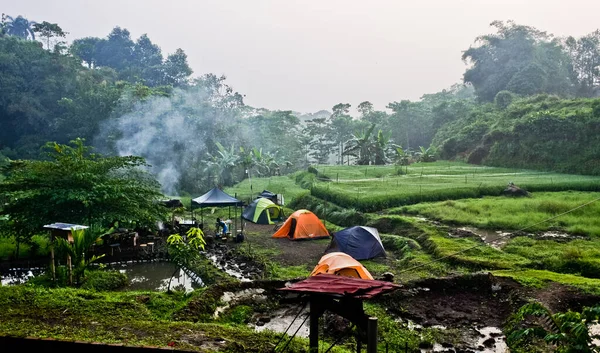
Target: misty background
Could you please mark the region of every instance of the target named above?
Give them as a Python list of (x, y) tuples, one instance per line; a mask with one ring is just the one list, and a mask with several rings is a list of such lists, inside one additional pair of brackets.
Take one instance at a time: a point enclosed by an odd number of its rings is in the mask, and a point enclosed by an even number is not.
[(427, 93), (435, 93), (461, 80), (465, 67), (460, 55), (473, 44), (474, 36), (491, 32), (489, 25), (493, 20), (510, 20), (545, 30), (558, 36), (581, 36), (598, 28), (597, 14), (600, 10), (600, 2), (591, 0), (435, 0), (413, 1), (346, 1), (340, 0), (318, 1), (243, 1), (206, 1), (110, 0), (99, 2), (71, 0), (31, 0), (2, 3), (1, 12), (57, 23), (68, 32), (67, 41), (88, 36), (103, 37), (116, 26), (128, 29), (134, 39), (145, 33), (165, 52), (171, 53), (180, 47), (186, 51), (190, 66), (196, 75), (210, 73), (227, 75), (229, 84), (244, 95), (247, 105), (275, 110), (289, 110), (306, 113), (327, 109), (340, 102), (347, 102), (355, 106), (366, 99), (371, 102), (382, 111), (389, 102), (405, 99), (415, 100)]

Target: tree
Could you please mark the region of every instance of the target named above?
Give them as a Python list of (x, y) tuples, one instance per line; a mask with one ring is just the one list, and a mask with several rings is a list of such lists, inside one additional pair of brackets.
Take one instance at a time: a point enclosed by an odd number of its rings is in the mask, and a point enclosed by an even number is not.
[(235, 151), (233, 143), (229, 150), (225, 148), (217, 141), (218, 152), (214, 155), (207, 153), (208, 159), (205, 161), (206, 165), (205, 171), (215, 178), (215, 186), (230, 186), (234, 184), (233, 168), (237, 165), (239, 158)]
[(35, 40), (35, 34), (33, 28), (36, 22), (28, 20), (20, 15), (15, 18), (4, 14), (6, 20), (8, 20), (5, 24), (5, 30), (7, 35), (19, 37), (25, 39), (30, 39)]
[(579, 95), (587, 97), (594, 97), (600, 82), (600, 30), (597, 30), (576, 40), (572, 35), (565, 40), (565, 45), (572, 60), (574, 72), (577, 77), (579, 84)]
[(43, 23), (35, 23), (33, 26), (33, 32), (38, 33), (40, 37), (45, 38), (46, 42), (46, 49), (49, 50), (50, 48), (50, 39), (56, 37), (64, 38), (68, 33), (63, 31), (59, 25), (55, 23), (50, 23), (46, 21), (41, 22)]
[(572, 92), (572, 83), (570, 71), (570, 61), (562, 49), (559, 42), (546, 33), (529, 26), (518, 25), (513, 22), (494, 21), (490, 25), (496, 28), (497, 33), (480, 36), (476, 40), (479, 46), (470, 48), (463, 53), (463, 60), (472, 64), (470, 68), (464, 73), (464, 82), (472, 84), (478, 97), (482, 101), (492, 102), (497, 93), (503, 90), (509, 90), (515, 93), (524, 94), (548, 93), (565, 95)]
[(167, 290), (169, 293), (173, 276), (184, 266), (189, 267), (191, 262), (192, 262), (200, 256), (199, 250), (204, 250), (206, 243), (204, 239), (204, 234), (200, 228), (192, 227), (186, 232), (187, 241), (178, 233), (170, 235), (167, 239), (169, 254), (172, 260), (178, 266), (170, 278)]
[(70, 47), (70, 51), (72, 55), (78, 57), (86, 63), (90, 69), (96, 66), (99, 54), (98, 51), (101, 42), (106, 41), (96, 37), (84, 37), (86, 38), (75, 39)]
[[(509, 334), (507, 338), (507, 342), (511, 348), (533, 344), (535, 339), (541, 339), (553, 347), (553, 351), (561, 353), (592, 352), (600, 352), (600, 346), (593, 341), (599, 339), (600, 335), (591, 334), (590, 327), (600, 319), (600, 306), (586, 307), (580, 312), (569, 311), (564, 313), (553, 313), (541, 303), (532, 302), (521, 307), (509, 322)], [(521, 326), (526, 323), (525, 327)]]
[(182, 49), (177, 49), (175, 53), (169, 55), (164, 63), (163, 68), (163, 84), (170, 85), (175, 87), (187, 85), (189, 77), (193, 72), (189, 66), (187, 62), (187, 56)]
[[(100, 240), (102, 232), (99, 228), (89, 228), (87, 229), (72, 229), (71, 232), (73, 238), (72, 242), (64, 238), (56, 238), (54, 246), (60, 251), (66, 253), (68, 257), (69, 284), (80, 283), (81, 280), (90, 264), (103, 257), (104, 257), (104, 254), (98, 256), (94, 255), (90, 257), (86, 256), (86, 253), (94, 243)], [(73, 282), (73, 274), (75, 278)]]
[(350, 155), (356, 157), (358, 165), (368, 165), (372, 159), (373, 145), (371, 139), (371, 135), (375, 127), (375, 124), (373, 124), (365, 131), (354, 133), (354, 137), (345, 143), (344, 155)]
[(5, 194), (9, 203), (4, 206), (0, 213), (7, 216), (12, 231), (10, 235), (31, 236), (41, 231), (44, 225), (57, 221), (106, 227), (118, 220), (134, 222), (139, 225), (154, 226), (156, 220), (161, 219), (164, 211), (158, 201), (162, 197), (157, 181), (143, 169), (147, 166), (143, 158), (134, 156), (118, 157), (97, 155), (91, 152), (91, 148), (84, 145), (83, 139), (77, 139), (66, 145), (47, 143), (45, 147), (48, 160), (12, 160), (6, 170), (6, 179), (0, 183), (0, 194)]
[(111, 32), (106, 40), (97, 42), (97, 54), (96, 63), (100, 66), (105, 66), (113, 68), (119, 72), (123, 72), (130, 67), (133, 60), (133, 53), (134, 43), (130, 36), (130, 32), (117, 26)]

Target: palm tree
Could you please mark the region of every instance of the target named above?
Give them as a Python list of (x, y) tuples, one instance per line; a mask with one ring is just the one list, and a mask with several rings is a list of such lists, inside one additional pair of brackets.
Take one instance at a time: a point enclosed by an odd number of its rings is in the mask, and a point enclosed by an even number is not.
[(71, 232), (73, 241), (71, 242), (63, 238), (56, 238), (56, 246), (69, 256), (69, 266), (68, 270), (70, 274), (68, 283), (73, 284), (73, 280), (72, 275), (74, 274), (76, 283), (79, 283), (81, 278), (85, 273), (85, 271), (89, 266), (93, 262), (104, 256), (104, 254), (97, 256), (87, 257), (86, 254), (90, 247), (100, 239), (100, 234), (104, 232), (99, 228), (93, 228), (89, 229), (72, 229)]
[(343, 155), (350, 155), (356, 157), (358, 165), (368, 165), (371, 160), (371, 155), (373, 151), (373, 144), (371, 140), (371, 135), (375, 127), (375, 124), (372, 124), (369, 129), (365, 132), (360, 132), (353, 134), (353, 138), (349, 140), (345, 143), (345, 147)]
[(420, 150), (420, 152), (418, 152), (419, 156), (419, 161), (422, 162), (432, 162), (436, 160), (437, 149), (433, 146), (427, 147), (429, 148), (424, 148), (423, 146), (419, 146)]
[(5, 14), (5, 18), (9, 21), (5, 25), (6, 34), (19, 37), (27, 40), (30, 36), (32, 40), (35, 40), (35, 35), (33, 30), (33, 26), (37, 22), (27, 20), (27, 19), (18, 15), (16, 19)]
[(246, 151), (241, 145), (239, 148), (239, 153), (238, 158), (240, 166), (241, 164), (243, 175), (242, 180), (250, 176), (251, 169), (255, 166), (256, 163), (253, 157), (253, 151), (251, 150)]

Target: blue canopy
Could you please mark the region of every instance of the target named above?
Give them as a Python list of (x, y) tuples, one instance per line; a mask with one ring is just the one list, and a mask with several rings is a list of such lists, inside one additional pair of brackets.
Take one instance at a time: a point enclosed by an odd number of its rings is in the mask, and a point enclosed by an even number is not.
[(192, 200), (192, 207), (214, 207), (237, 206), (242, 206), (243, 202), (227, 194), (221, 190), (215, 187), (203, 195)]
[(377, 229), (371, 227), (359, 226), (353, 226), (342, 230), (333, 234), (332, 240), (325, 252), (343, 252), (351, 256), (357, 260), (364, 260), (374, 258), (380, 256), (385, 258), (386, 254)]

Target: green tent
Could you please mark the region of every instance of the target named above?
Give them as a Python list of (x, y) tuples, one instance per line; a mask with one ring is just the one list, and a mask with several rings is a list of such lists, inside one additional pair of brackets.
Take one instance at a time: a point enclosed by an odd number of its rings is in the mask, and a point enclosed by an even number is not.
[(279, 221), (283, 220), (284, 216), (282, 208), (276, 204), (265, 198), (261, 197), (256, 199), (244, 209), (242, 217), (247, 220), (257, 224), (274, 224), (274, 221)]

